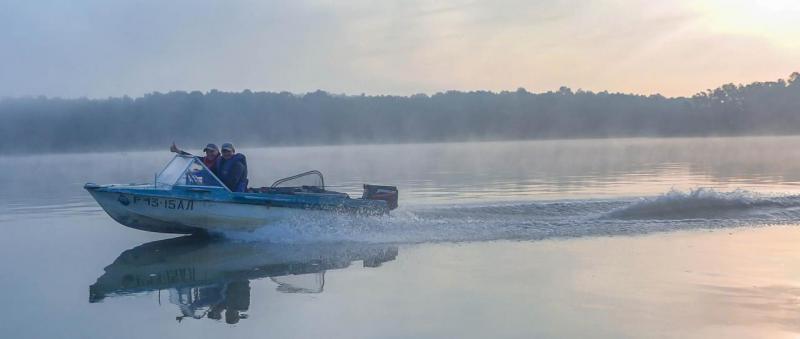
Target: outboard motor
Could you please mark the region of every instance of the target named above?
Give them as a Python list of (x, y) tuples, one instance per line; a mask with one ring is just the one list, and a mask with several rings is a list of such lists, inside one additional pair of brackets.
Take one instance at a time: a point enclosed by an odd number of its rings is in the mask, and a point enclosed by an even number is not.
[(364, 184), (364, 189), (362, 199), (373, 200), (381, 200), (386, 201), (390, 211), (398, 207), (398, 189), (394, 186), (386, 186), (372, 185)]

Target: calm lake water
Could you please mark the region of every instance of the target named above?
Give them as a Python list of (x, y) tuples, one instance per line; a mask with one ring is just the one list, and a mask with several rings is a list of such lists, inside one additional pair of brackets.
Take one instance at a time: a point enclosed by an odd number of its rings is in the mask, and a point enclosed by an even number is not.
[(800, 137), (577, 140), (239, 149), (248, 156), (251, 185), (267, 186), (274, 180), (311, 169), (322, 171), (329, 188), (360, 196), (361, 183), (398, 185), (401, 207), (388, 217), (370, 218), (332, 215), (324, 220), (295, 220), (248, 233), (205, 239), (142, 232), (121, 226), (107, 216), (82, 188), (84, 183), (145, 183), (172, 157), (167, 151), (6, 157), (0, 159), (0, 271), (0, 297), (6, 306), (0, 312), (0, 338), (176, 338), (333, 337), (337, 338), (724, 337), (796, 337), (800, 330), (800, 229), (795, 226), (800, 218)]

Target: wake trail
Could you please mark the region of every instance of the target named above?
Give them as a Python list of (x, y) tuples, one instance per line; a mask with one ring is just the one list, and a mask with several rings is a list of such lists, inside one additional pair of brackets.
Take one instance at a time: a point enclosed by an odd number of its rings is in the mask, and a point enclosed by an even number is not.
[(697, 188), (687, 192), (675, 190), (653, 197), (609, 199), (595, 199), (486, 204), (467, 204), (403, 207), (384, 217), (361, 217), (349, 215), (336, 215), (323, 219), (300, 217), (277, 224), (264, 227), (252, 233), (224, 233), (225, 237), (247, 241), (253, 240), (286, 243), (304, 243), (338, 241), (349, 241), (379, 243), (407, 243), (512, 240), (537, 240), (541, 239), (617, 235), (631, 235), (697, 229), (708, 229), (775, 224), (792, 224), (800, 220), (800, 195), (767, 195), (743, 190), (720, 192), (706, 188)]

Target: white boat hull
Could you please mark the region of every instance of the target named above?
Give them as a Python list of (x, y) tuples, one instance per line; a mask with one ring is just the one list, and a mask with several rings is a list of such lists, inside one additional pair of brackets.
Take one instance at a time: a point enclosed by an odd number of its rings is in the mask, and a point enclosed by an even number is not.
[(116, 221), (126, 226), (142, 230), (166, 233), (178, 233), (182, 234), (203, 232), (250, 231), (283, 221), (304, 218), (325, 218), (331, 216), (330, 212), (325, 211), (224, 202), (205, 200), (193, 200), (164, 197), (150, 197), (133, 194), (90, 190), (91, 194), (106, 212)]

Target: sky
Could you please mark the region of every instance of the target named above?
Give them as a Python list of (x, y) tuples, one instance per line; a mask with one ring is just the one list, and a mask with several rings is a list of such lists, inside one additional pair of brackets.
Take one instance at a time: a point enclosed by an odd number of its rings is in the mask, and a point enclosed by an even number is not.
[(800, 69), (800, 0), (745, 1), (741, 0), (654, 1), (648, 0), (507, 0), (475, 1), (467, 0), (409, 1), (319, 0), (302, 1), (240, 0), (111, 1), (103, 0), (0, 0), (0, 97), (43, 96), (99, 98), (176, 90), (270, 91), (309, 92), (319, 89), (334, 93), (405, 95), (453, 90), (515, 90), (521, 86), (534, 93), (566, 86), (576, 89), (673, 96), (686, 96), (727, 83), (774, 81)]

